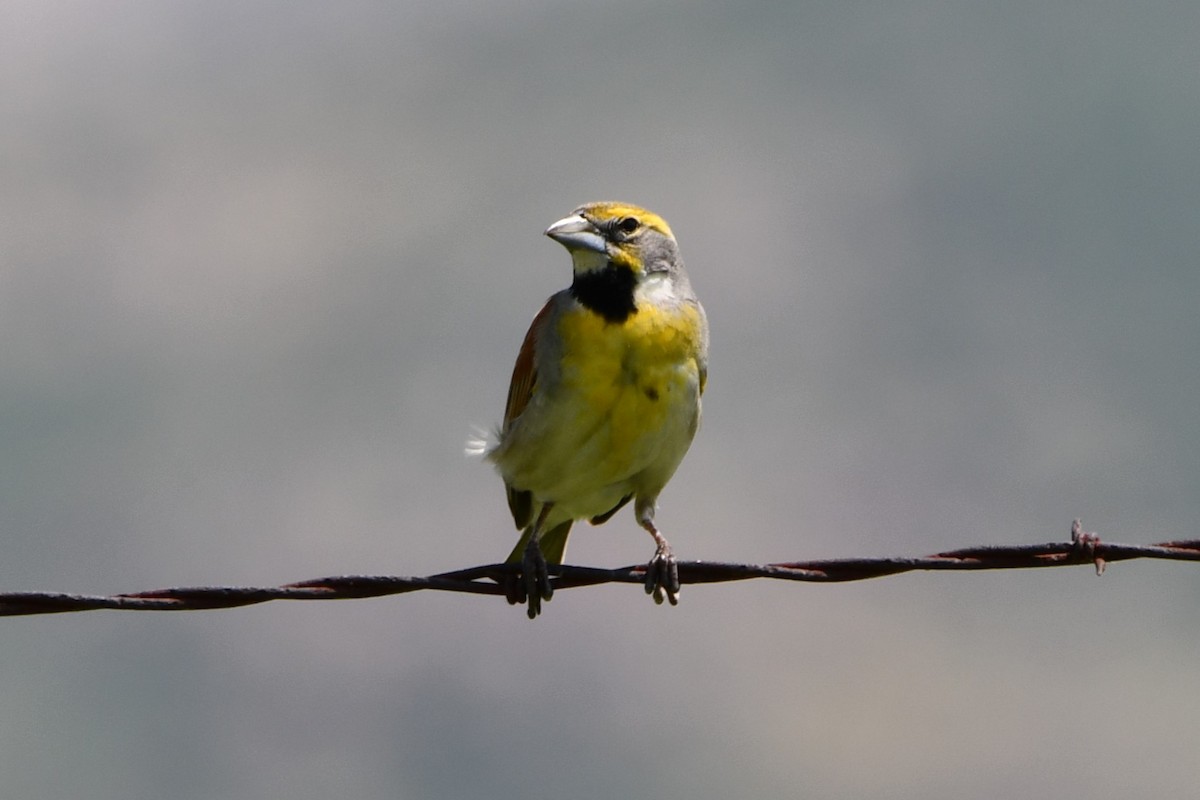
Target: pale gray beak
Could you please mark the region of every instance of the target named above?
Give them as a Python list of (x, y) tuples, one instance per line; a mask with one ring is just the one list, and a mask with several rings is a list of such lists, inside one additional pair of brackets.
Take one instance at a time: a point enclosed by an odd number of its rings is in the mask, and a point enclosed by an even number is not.
[(605, 239), (594, 225), (581, 215), (575, 214), (555, 222), (545, 231), (545, 235), (560, 243), (570, 251), (584, 250), (603, 254), (607, 252)]

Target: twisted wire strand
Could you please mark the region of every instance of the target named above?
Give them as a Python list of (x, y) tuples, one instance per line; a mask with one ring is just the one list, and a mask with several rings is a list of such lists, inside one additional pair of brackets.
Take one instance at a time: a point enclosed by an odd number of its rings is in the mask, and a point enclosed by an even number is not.
[[(854, 558), (772, 563), (762, 565), (705, 561), (679, 561), (678, 570), (681, 584), (719, 583), (762, 578), (804, 582), (827, 583), (863, 580), (917, 571), (1020, 569), (1092, 564), (1100, 575), (1108, 563), (1136, 559), (1200, 561), (1200, 539), (1138, 545), (1103, 542), (1094, 534), (1084, 532), (1076, 519), (1070, 541), (1039, 544), (970, 547), (919, 557)], [(195, 610), (230, 609), (278, 600), (322, 600), (371, 598), (427, 590), (493, 595), (505, 595), (504, 581), (519, 572), (520, 565), (500, 562), (422, 577), (348, 575), (311, 579), (274, 587), (207, 586), (160, 589), (104, 596), (49, 592), (0, 592), (0, 617), (60, 613), (105, 609), (130, 610)], [(645, 564), (609, 569), (568, 565), (548, 565), (554, 590), (614, 583), (645, 583)]]

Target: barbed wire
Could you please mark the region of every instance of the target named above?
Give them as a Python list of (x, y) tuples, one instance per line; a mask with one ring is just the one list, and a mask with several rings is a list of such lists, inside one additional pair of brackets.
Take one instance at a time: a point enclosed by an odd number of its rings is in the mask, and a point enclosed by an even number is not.
[[(1093, 533), (1086, 533), (1077, 519), (1069, 541), (1022, 545), (969, 547), (921, 557), (859, 558), (772, 563), (761, 565), (704, 561), (679, 561), (678, 570), (681, 584), (719, 583), (760, 578), (821, 583), (857, 581), (916, 571), (1019, 569), (1092, 564), (1100, 575), (1108, 563), (1141, 558), (1200, 562), (1200, 539), (1137, 545), (1103, 542)], [(505, 596), (505, 584), (519, 573), (520, 564), (501, 562), (423, 577), (375, 576), (350, 575), (311, 579), (275, 587), (232, 587), (214, 586), (171, 588), (103, 596), (48, 592), (0, 592), (0, 616), (36, 615), (106, 609), (129, 610), (196, 610), (229, 609), (278, 600), (315, 600), (360, 599), (431, 590)], [(548, 565), (554, 590), (614, 583), (644, 584), (646, 565), (608, 569), (567, 565)]]

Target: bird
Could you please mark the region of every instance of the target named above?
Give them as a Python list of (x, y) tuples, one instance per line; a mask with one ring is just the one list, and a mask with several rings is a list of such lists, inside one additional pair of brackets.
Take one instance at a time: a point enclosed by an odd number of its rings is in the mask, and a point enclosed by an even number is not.
[(670, 546), (655, 524), (656, 500), (686, 455), (701, 421), (701, 398), (707, 383), (709, 333), (705, 312), (690, 285), (674, 234), (663, 218), (641, 207), (621, 202), (590, 202), (546, 228), (545, 235), (567, 248), (574, 270), (570, 286), (552, 295), (534, 318), (516, 357), (502, 423), (484, 454), (505, 481), (509, 509), (521, 537), (507, 560), (522, 565), (505, 586), (509, 604), (527, 604), (527, 616), (534, 620), (553, 593), (546, 564), (561, 564), (572, 525), (582, 520), (601, 525), (632, 501), (635, 521), (653, 537), (656, 551), (646, 568), (645, 589), (659, 603), (677, 604), (680, 587), (677, 564)]

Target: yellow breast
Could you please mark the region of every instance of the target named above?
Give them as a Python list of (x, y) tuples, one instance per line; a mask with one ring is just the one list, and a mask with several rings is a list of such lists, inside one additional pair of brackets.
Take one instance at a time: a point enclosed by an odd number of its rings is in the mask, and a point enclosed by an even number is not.
[[(661, 435), (672, 435), (695, 414), (699, 391), (703, 323), (698, 310), (689, 304), (671, 308), (645, 306), (621, 323), (606, 322), (600, 315), (581, 309), (563, 315), (558, 324), (563, 346), (562, 387), (578, 399), (578, 422), (583, 425), (604, 423), (610, 430), (610, 452), (616, 461), (645, 460)], [(614, 470), (621, 471), (623, 464), (613, 463)]]

